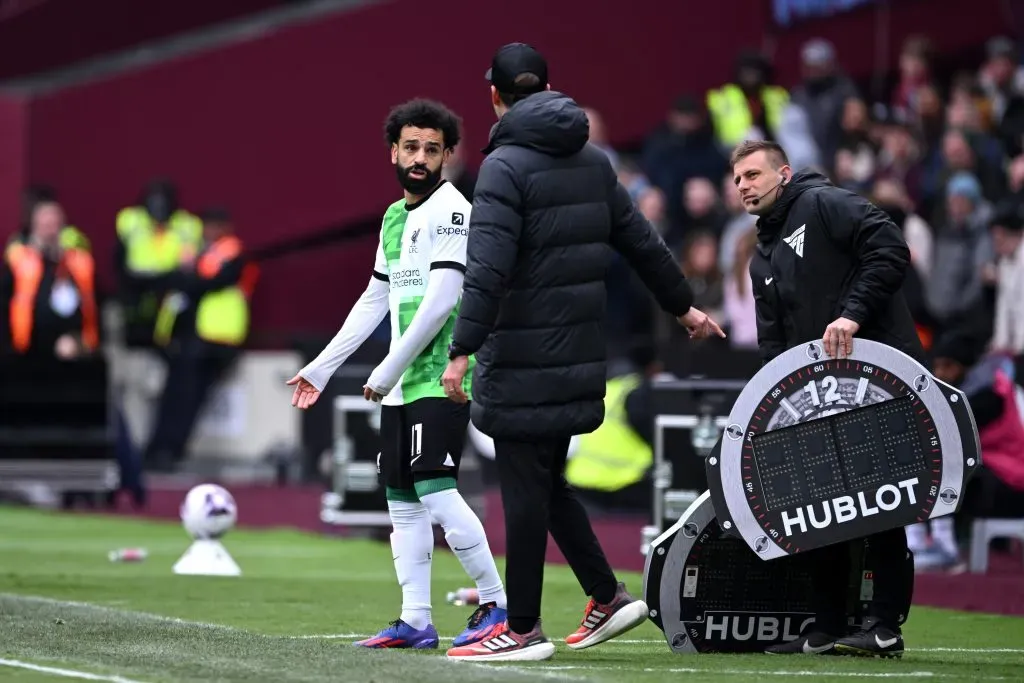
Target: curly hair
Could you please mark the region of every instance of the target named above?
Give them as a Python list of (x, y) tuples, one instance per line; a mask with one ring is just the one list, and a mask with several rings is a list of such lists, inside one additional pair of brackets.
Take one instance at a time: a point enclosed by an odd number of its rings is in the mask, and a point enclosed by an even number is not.
[(386, 140), (389, 146), (397, 144), (401, 136), (401, 132), (405, 126), (412, 126), (417, 128), (439, 130), (442, 134), (445, 149), (452, 149), (459, 143), (461, 136), (461, 120), (457, 115), (442, 104), (432, 100), (417, 98), (396, 106), (390, 111), (385, 123)]

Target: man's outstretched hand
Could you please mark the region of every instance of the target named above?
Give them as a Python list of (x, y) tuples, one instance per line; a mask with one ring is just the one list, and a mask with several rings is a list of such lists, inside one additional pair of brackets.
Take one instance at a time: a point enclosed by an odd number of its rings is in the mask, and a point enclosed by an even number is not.
[(286, 384), (295, 386), (292, 399), (292, 405), (301, 409), (307, 409), (316, 403), (319, 397), (321, 392), (305, 379), (298, 375), (292, 378)]
[(697, 339), (703, 339), (715, 335), (722, 338), (726, 337), (725, 333), (715, 321), (705, 313), (695, 308), (691, 307), (687, 313), (677, 319), (679, 323), (685, 327), (689, 333), (690, 338)]

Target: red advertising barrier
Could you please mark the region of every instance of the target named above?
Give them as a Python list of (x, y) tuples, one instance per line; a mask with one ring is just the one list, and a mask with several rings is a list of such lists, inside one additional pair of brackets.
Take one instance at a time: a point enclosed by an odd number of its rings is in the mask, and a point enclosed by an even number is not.
[[(470, 0), (450, 0), (421, 11), (405, 2), (382, 3), (283, 30), (254, 40), (41, 97), (32, 103), (29, 148), (31, 180), (57, 186), (74, 222), (84, 228), (96, 244), (100, 273), (109, 265), (116, 209), (134, 201), (147, 178), (161, 173), (177, 179), (188, 207), (220, 202), (233, 209), (243, 238), (253, 247), (264, 247), (329, 226), (377, 215), (399, 195), (383, 139), (382, 123), (391, 105), (415, 96), (439, 98), (465, 118), (467, 157), (474, 168), (494, 117), (483, 76), (495, 47), (515, 39), (533, 43), (549, 57), (552, 86), (601, 111), (614, 140), (636, 140), (659, 123), (672, 100), (683, 91), (700, 93), (731, 78), (736, 50), (765, 43), (772, 28), (769, 3), (750, 3), (746, 12), (729, 2), (667, 3), (662, 0), (602, 3), (585, 0), (524, 0), (502, 6)], [(253, 315), (256, 329), (333, 329), (368, 277), (374, 244), (362, 243), (266, 263)], [(802, 39), (818, 34), (835, 41), (844, 68), (863, 76), (876, 64), (874, 13), (863, 9), (827, 22), (802, 25), (777, 36), (780, 81), (788, 85), (796, 80), (795, 59)], [(1001, 28), (998, 0), (975, 0), (970, 23), (960, 22), (948, 10), (953, 0), (906, 0), (890, 9), (888, 42), (895, 47), (908, 32), (922, 30), (936, 37), (953, 32), (952, 43), (981, 39)], [(888, 52), (890, 66), (897, 58), (894, 48)]]
[(283, 4), (281, 0), (23, 0), (6, 6), (0, 2), (0, 79), (9, 79), (64, 66), (77, 61), (124, 49), (205, 25), (223, 21)]
[(20, 198), (22, 189), (26, 183), (28, 137), (26, 133), (28, 118), (28, 105), (20, 98), (0, 95), (0, 164), (0, 227), (0, 239), (6, 241), (6, 234), (17, 229), (21, 216)]

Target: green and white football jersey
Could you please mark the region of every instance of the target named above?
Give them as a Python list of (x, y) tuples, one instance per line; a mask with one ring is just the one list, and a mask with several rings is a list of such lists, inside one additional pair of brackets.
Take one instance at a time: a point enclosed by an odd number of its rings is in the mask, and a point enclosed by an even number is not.
[[(409, 210), (404, 199), (394, 203), (388, 208), (383, 221), (374, 270), (388, 277), (392, 349), (410, 325), (425, 295), (431, 274), (439, 268), (466, 269), (467, 243), (471, 205), (453, 185), (444, 181), (433, 193)], [(404, 372), (397, 385), (382, 401), (382, 405), (404, 405), (422, 398), (432, 397), (447, 398), (439, 382), (449, 361), (448, 350), (458, 312), (457, 305), (441, 330)], [(464, 381), (464, 390), (469, 394), (471, 370)]]

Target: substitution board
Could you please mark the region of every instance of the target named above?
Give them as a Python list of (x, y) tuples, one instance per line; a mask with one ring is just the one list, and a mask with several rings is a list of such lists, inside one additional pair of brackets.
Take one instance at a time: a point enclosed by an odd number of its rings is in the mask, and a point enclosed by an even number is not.
[[(810, 601), (812, 591), (811, 556), (804, 554), (791, 555), (765, 563), (740, 539), (725, 534), (716, 519), (710, 493), (706, 490), (686, 511), (677, 522), (651, 544), (646, 557), (643, 586), (644, 599), (650, 610), (649, 617), (664, 634), (671, 649), (678, 654), (763, 652), (767, 647), (794, 639), (814, 617)], [(868, 612), (873, 595), (873, 575), (870, 543), (851, 544), (851, 559), (847, 598), (847, 613), (851, 615), (849, 627), (855, 629)], [(908, 555), (902, 576), (907, 583), (905, 595), (912, 595), (914, 575), (912, 558)], [(901, 622), (905, 620), (910, 608), (909, 603), (901, 607)]]
[(734, 403), (718, 452), (705, 458), (709, 489), (718, 521), (726, 534), (739, 536), (764, 561), (954, 513), (960, 505), (965, 484), (981, 462), (979, 435), (965, 393), (933, 377), (924, 366), (895, 348), (869, 340), (855, 339), (851, 356), (844, 359), (827, 358), (820, 340), (794, 347), (766, 364), (750, 381)]

